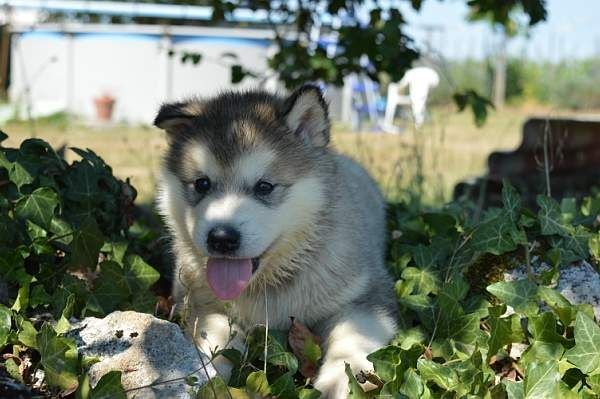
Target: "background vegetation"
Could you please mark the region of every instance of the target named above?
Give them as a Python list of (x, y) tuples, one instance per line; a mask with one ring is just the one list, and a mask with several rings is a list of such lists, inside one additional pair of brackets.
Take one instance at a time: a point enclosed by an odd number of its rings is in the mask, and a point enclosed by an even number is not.
[[(509, 58), (507, 62), (506, 91), (506, 101), (514, 106), (526, 104), (535, 104), (548, 106), (555, 109), (588, 110), (600, 109), (600, 89), (597, 84), (600, 79), (600, 59), (594, 58), (583, 60), (565, 60), (558, 62), (540, 62), (525, 58)], [(493, 77), (492, 60), (464, 60), (450, 62), (445, 65), (439, 87), (432, 92), (432, 103), (437, 104), (447, 104), (452, 101), (453, 87), (473, 88), (484, 96), (491, 96)]]

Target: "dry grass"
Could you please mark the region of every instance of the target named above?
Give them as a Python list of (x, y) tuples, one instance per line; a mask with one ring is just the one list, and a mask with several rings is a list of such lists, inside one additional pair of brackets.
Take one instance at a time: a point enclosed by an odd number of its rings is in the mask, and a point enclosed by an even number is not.
[[(340, 151), (353, 157), (367, 167), (389, 197), (395, 199), (404, 197), (407, 192), (416, 194), (427, 204), (439, 204), (450, 199), (454, 186), (458, 181), (485, 173), (487, 156), (493, 151), (515, 149), (520, 142), (521, 126), (529, 114), (547, 114), (544, 110), (518, 109), (507, 109), (492, 113), (484, 127), (479, 128), (475, 126), (469, 113), (457, 113), (453, 107), (434, 109), (432, 120), (421, 132), (408, 131), (402, 135), (394, 135), (374, 133), (353, 133), (341, 126), (335, 126), (333, 134), (333, 145)], [(139, 202), (151, 202), (155, 195), (155, 184), (165, 143), (163, 135), (159, 130), (147, 127), (126, 127), (94, 128), (73, 124), (45, 122), (36, 124), (36, 133), (56, 147), (64, 145), (71, 147), (90, 148), (100, 155), (113, 169), (117, 176), (131, 179), (133, 185), (139, 190)], [(10, 137), (4, 145), (18, 146), (21, 141), (31, 135), (30, 125), (20, 123), (5, 125), (3, 129)], [(72, 161), (77, 155), (67, 151), (67, 158)], [(422, 176), (422, 185), (417, 184), (418, 176)]]

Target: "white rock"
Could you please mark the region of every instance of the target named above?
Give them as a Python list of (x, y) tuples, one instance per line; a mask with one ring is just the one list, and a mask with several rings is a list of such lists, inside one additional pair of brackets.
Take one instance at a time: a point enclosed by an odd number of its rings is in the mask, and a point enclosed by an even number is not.
[[(160, 398), (187, 399), (192, 397), (191, 393), (193, 388), (182, 379), (167, 383), (163, 382), (192, 375), (196, 377), (198, 387), (217, 374), (207, 358), (196, 349), (195, 345), (184, 336), (180, 327), (173, 323), (156, 318), (151, 315), (129, 311), (122, 312), (116, 311), (102, 319), (89, 317), (73, 325), (68, 335), (76, 339), (78, 350), (84, 355), (98, 357), (100, 362), (93, 364), (89, 370), (90, 380), (93, 387), (105, 373), (114, 370), (122, 370), (122, 383), (129, 398)], [(153, 383), (153, 387), (145, 387)]]
[[(594, 309), (596, 318), (600, 320), (600, 275), (592, 265), (585, 261), (581, 261), (560, 269), (558, 281), (554, 288), (573, 304), (590, 304)], [(505, 281), (511, 281), (527, 278), (526, 266), (521, 266), (504, 274)], [(538, 274), (551, 268), (546, 264), (542, 263), (532, 266), (534, 273)]]

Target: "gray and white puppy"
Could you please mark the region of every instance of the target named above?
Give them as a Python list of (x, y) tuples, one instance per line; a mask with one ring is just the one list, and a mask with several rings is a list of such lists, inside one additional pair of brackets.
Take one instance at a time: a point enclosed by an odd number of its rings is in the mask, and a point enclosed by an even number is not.
[[(292, 316), (322, 337), (324, 354), (322, 365), (314, 384), (326, 398), (345, 398), (349, 392), (344, 362), (349, 363), (354, 372), (373, 369), (366, 356), (387, 343), (394, 335), (397, 308), (391, 280), (384, 267), (385, 223), (384, 201), (375, 183), (361, 166), (329, 148), (330, 130), (327, 107), (319, 88), (308, 85), (283, 98), (260, 91), (228, 92), (209, 99), (197, 99), (163, 105), (153, 123), (166, 131), (169, 144), (160, 181), (159, 208), (172, 235), (176, 266), (174, 281), (175, 299), (183, 312), (189, 334), (197, 326), (198, 341), (204, 351), (229, 345), (242, 349), (244, 330), (265, 322), (266, 303), (270, 328), (287, 329)], [(228, 378), (231, 367), (225, 358), (219, 357), (214, 361), (218, 371)], [(236, 320), (234, 328), (243, 331), (230, 343), (230, 322)]]

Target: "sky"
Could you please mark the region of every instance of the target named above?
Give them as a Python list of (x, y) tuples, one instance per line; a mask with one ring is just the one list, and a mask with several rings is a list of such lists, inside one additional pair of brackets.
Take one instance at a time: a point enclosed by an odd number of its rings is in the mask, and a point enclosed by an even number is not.
[[(518, 37), (510, 40), (508, 46), (509, 54), (517, 56), (525, 56), (532, 59), (541, 60), (558, 61), (566, 59), (580, 59), (600, 56), (600, 0), (547, 0), (548, 18), (531, 29), (529, 37)], [(481, 59), (494, 52), (494, 47), (501, 38), (492, 31), (491, 25), (487, 22), (467, 22), (468, 9), (466, 0), (425, 0), (419, 13), (413, 10), (408, 1), (400, 2), (404, 16), (407, 21), (406, 32), (415, 39), (416, 43), (422, 50), (428, 42), (437, 54), (441, 53), (446, 59), (457, 59), (472, 58)]]
[[(509, 41), (508, 50), (511, 55), (524, 55), (533, 59), (557, 61), (567, 58), (581, 59), (595, 56), (600, 58), (600, 0), (547, 0), (548, 19), (531, 29), (529, 38), (518, 37)], [(408, 22), (407, 33), (413, 37), (419, 46), (429, 41), (434, 49), (450, 59), (460, 59), (468, 57), (483, 58), (492, 51), (494, 44), (498, 40), (487, 22), (467, 22), (468, 8), (464, 0), (428, 0), (423, 2), (423, 8), (417, 13), (407, 4), (403, 13)], [(426, 32), (431, 27), (433, 31)]]

